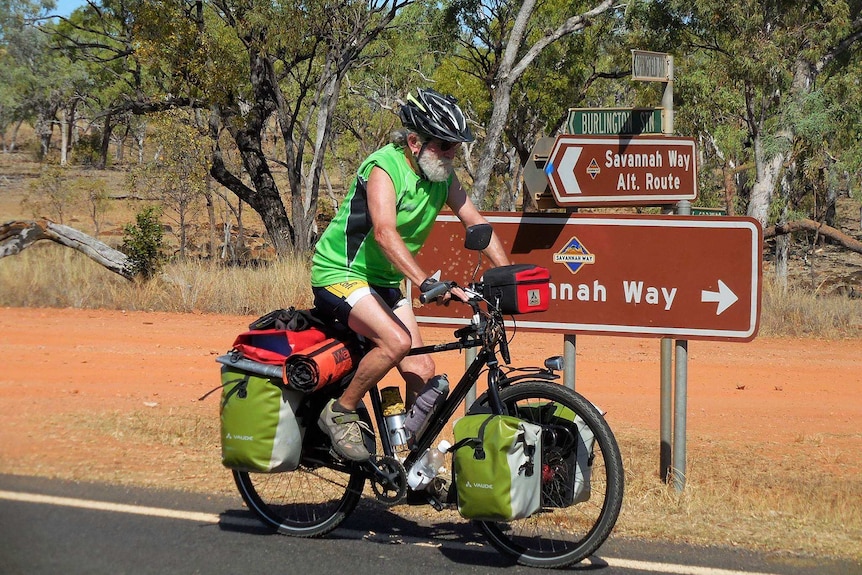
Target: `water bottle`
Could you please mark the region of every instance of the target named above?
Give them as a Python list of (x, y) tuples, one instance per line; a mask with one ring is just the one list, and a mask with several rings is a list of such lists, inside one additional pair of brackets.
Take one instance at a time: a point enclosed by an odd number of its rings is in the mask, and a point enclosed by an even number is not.
[(447, 376), (444, 373), (433, 377), (427, 382), (417, 397), (407, 416), (404, 426), (405, 430), (409, 432), (412, 437), (417, 438), (423, 430), (428, 420), (428, 415), (433, 412), (436, 407), (446, 399), (449, 389), (449, 384)]
[(394, 448), (406, 447), (407, 443), (410, 438), (410, 434), (404, 428), (407, 416), (399, 389), (396, 387), (387, 387), (381, 390), (381, 403), (383, 410), (384, 417), (391, 444)]
[(439, 445), (435, 448), (427, 450), (419, 460), (412, 466), (407, 479), (408, 484), (411, 489), (415, 491), (424, 489), (430, 484), (444, 464), (446, 455), (451, 445), (448, 441), (442, 440)]

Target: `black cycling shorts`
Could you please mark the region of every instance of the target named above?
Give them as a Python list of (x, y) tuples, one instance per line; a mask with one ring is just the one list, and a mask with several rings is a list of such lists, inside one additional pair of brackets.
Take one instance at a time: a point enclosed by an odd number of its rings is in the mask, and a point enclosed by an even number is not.
[(373, 293), (377, 294), (392, 310), (408, 303), (399, 288), (372, 286), (363, 281), (356, 280), (339, 283), (323, 287), (312, 287), (315, 308), (323, 315), (335, 318), (345, 326), (348, 326), (348, 318), (353, 307), (360, 299)]

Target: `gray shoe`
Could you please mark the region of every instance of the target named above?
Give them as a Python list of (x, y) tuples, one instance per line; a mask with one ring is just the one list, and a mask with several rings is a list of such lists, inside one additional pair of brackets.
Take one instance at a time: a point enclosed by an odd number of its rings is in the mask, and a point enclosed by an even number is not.
[(363, 429), (370, 433), (367, 424), (361, 421), (356, 411), (345, 413), (337, 412), (332, 409), (336, 400), (331, 400), (322, 412), (318, 421), (318, 425), (330, 438), (337, 453), (349, 460), (356, 461), (364, 461), (370, 459), (370, 454), (365, 446), (363, 438)]

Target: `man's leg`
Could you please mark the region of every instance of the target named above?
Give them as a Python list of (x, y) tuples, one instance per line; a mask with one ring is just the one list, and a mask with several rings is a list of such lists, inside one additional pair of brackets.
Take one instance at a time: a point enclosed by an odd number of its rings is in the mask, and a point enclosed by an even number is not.
[[(435, 364), (430, 354), (404, 357), (397, 366), (406, 384), (405, 405), (409, 408), (415, 401), (416, 397), (428, 380), (435, 375)], [(398, 307), (393, 311), (409, 331), (413, 347), (420, 347), (424, 344), (414, 312), (409, 302), (405, 302), (405, 304)]]
[(359, 363), (351, 383), (338, 400), (330, 403), (321, 414), (319, 425), (330, 437), (336, 450), (344, 457), (357, 461), (367, 460), (370, 455), (364, 444), (358, 417), (355, 411), (363, 396), (383, 378), (407, 353), (411, 346), (410, 332), (377, 294), (371, 291), (353, 304), (348, 319), (348, 325), (352, 330), (368, 339), (373, 345)]
[(364, 297), (353, 306), (348, 322), (350, 328), (370, 341), (374, 345), (362, 359), (358, 365), (352, 381), (339, 400), (342, 407), (352, 410), (356, 408), (363, 396), (406, 356), (412, 346), (411, 333), (399, 318), (377, 295), (373, 293)]

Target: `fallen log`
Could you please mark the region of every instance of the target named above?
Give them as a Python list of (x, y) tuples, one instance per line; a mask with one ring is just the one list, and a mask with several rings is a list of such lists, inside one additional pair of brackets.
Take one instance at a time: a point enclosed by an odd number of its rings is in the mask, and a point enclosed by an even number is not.
[(831, 239), (849, 250), (862, 254), (862, 242), (861, 242), (833, 227), (806, 219), (788, 222), (777, 226), (770, 226), (764, 229), (764, 239), (768, 239), (778, 235), (782, 235), (800, 231), (811, 231)]
[(123, 253), (76, 229), (63, 225), (54, 223), (46, 219), (10, 221), (0, 225), (0, 258), (12, 255), (16, 255), (34, 243), (41, 240), (50, 240), (79, 251), (113, 272), (129, 280), (133, 279), (135, 275), (128, 257)]

